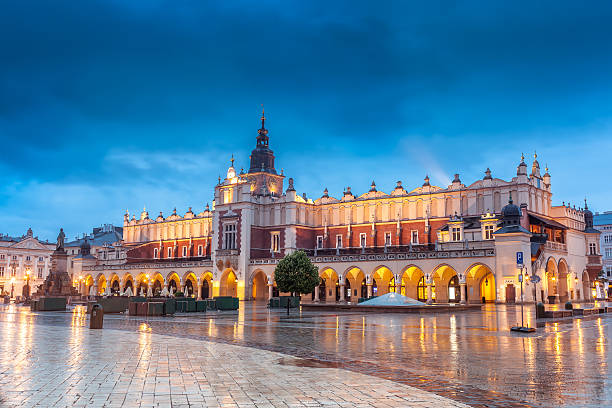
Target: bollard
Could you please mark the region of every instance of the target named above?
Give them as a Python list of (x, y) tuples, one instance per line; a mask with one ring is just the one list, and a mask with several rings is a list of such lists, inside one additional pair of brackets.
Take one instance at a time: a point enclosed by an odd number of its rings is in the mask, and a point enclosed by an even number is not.
[(102, 306), (99, 304), (94, 304), (92, 307), (91, 311), (90, 322), (90, 329), (102, 329), (103, 327), (103, 322), (104, 312)]
[(573, 304), (569, 301), (568, 300), (565, 304), (565, 309), (568, 310), (572, 310), (573, 308)]
[(536, 318), (543, 318), (545, 313), (545, 307), (543, 303), (542, 302), (538, 302), (536, 306)]

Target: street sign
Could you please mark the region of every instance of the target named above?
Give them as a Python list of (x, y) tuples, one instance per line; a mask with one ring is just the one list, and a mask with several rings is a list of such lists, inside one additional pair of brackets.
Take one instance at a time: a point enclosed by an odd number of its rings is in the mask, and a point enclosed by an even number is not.
[(520, 252), (516, 252), (516, 258), (517, 268), (522, 268), (524, 263), (523, 262), (523, 253), (521, 250)]
[(532, 275), (530, 278), (531, 282), (535, 284), (539, 283), (541, 279), (538, 275)]

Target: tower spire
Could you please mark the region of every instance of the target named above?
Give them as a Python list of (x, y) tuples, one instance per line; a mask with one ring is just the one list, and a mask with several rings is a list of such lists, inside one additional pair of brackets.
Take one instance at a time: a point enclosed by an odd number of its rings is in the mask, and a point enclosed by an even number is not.
[(262, 124), (261, 128), (262, 130), (265, 129), (265, 111), (264, 106), (265, 105), (261, 104), (262, 108), (262, 113), (261, 120)]

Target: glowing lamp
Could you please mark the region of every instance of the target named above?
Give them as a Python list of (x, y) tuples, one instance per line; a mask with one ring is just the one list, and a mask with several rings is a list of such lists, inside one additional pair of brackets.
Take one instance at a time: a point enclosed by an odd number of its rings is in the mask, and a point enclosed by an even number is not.
[(485, 286), (488, 286), (488, 279), (485, 279)]

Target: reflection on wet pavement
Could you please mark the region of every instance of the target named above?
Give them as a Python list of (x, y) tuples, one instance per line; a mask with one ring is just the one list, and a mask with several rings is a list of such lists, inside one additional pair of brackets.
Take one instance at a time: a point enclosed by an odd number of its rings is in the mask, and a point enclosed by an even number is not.
[[(294, 312), (288, 317), (284, 311), (269, 310), (262, 304), (242, 303), (239, 312), (221, 312), (170, 317), (140, 318), (117, 315), (105, 315), (105, 327), (133, 331), (145, 331), (179, 337), (186, 337), (238, 344), (280, 352), (302, 358), (299, 363), (284, 361), (278, 363), (332, 366), (380, 377), (424, 389), (473, 406), (612, 406), (607, 336), (611, 334), (610, 317), (603, 315), (538, 324), (538, 331), (531, 335), (512, 333), (508, 329), (520, 320), (520, 305), (487, 305), (480, 310), (435, 314), (371, 314), (320, 312)], [(42, 324), (70, 325), (77, 331), (88, 323), (87, 318), (77, 313), (32, 314), (27, 311), (27, 318)], [(533, 306), (525, 306), (525, 318), (532, 326), (536, 324)], [(11, 314), (0, 314), (2, 319), (10, 319)]]

